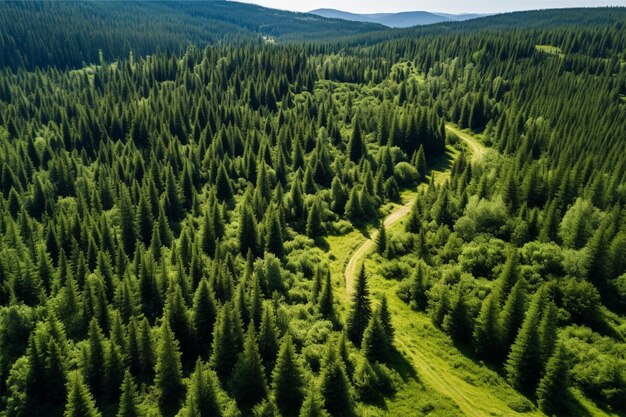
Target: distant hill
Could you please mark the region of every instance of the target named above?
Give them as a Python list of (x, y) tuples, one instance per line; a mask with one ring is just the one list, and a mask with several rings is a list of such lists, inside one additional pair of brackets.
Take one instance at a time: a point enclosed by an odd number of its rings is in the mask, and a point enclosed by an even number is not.
[(317, 9), (309, 12), (309, 13), (328, 18), (339, 19), (350, 21), (376, 23), (395, 28), (401, 28), (446, 22), (463, 21), (485, 16), (478, 14), (452, 14), (436, 13), (424, 11), (412, 11), (393, 13), (359, 14), (352, 13), (334, 9)]
[[(266, 37), (284, 41), (301, 41), (324, 40), (385, 30), (384, 26), (377, 24), (331, 19), (309, 14), (270, 9), (251, 4), (226, 1), (94, 1), (0, 1), (0, 67), (22, 67), (29, 68), (50, 66), (65, 67), (80, 67), (87, 63), (97, 62), (99, 58), (98, 51), (102, 49), (105, 59), (115, 59), (128, 56), (131, 49), (138, 57), (158, 50), (165, 52), (177, 52), (192, 44), (200, 47), (223, 40), (233, 41)], [(46, 33), (46, 42), (41, 42), (40, 33)]]

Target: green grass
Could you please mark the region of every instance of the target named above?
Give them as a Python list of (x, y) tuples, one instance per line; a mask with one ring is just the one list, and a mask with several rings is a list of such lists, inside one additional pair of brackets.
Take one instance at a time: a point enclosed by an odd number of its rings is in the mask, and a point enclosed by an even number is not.
[(562, 53), (562, 50), (558, 47), (550, 45), (535, 45), (536, 50), (552, 55), (558, 56), (562, 58), (566, 55)]

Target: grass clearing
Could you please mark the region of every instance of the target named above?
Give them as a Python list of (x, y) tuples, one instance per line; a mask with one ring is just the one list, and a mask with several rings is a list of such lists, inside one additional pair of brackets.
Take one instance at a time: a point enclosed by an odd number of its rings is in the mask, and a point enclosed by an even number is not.
[(549, 45), (535, 45), (535, 49), (541, 52), (560, 57), (560, 58), (564, 58), (565, 55), (560, 48), (555, 46)]

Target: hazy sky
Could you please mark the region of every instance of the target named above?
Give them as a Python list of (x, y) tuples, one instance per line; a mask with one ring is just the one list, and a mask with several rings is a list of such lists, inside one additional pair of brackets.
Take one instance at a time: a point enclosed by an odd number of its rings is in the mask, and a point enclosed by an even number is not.
[(453, 13), (473, 12), (480, 13), (492, 13), (521, 10), (550, 8), (612, 6), (626, 6), (626, 0), (503, 0), (499, 1), (493, 0), (475, 0), (471, 1), (451, 0), (432, 0), (428, 1), (418, 0), (388, 0), (384, 1), (360, 0), (307, 0), (303, 1), (283, 0), (237, 0), (248, 3), (252, 3), (273, 8), (297, 11), (308, 11), (319, 8), (330, 8), (359, 13), (389, 12), (422, 10), (429, 11)]

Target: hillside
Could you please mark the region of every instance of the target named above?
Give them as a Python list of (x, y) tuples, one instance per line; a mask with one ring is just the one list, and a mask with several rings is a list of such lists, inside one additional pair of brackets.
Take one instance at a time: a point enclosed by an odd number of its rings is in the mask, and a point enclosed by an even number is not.
[(573, 9), (526, 12), (400, 29), (221, 2), (76, 2), (0, 3), (0, 375), (0, 417), (618, 417), (626, 415), (626, 233), (626, 8)]
[(382, 26), (365, 23), (333, 20), (306, 14), (269, 9), (250, 4), (227, 1), (117, 1), (114, 8), (108, 1), (54, 1), (50, 2), (24, 1), (0, 2), (0, 60), (3, 66), (32, 68), (50, 65), (76, 68), (88, 63), (99, 63), (99, 50), (103, 51), (103, 57), (109, 61), (128, 56), (131, 50), (138, 56), (146, 55), (158, 50), (165, 52), (179, 52), (191, 44), (201, 48), (209, 44), (224, 41), (231, 42), (254, 41), (264, 36), (284, 40), (320, 40), (381, 30)]
[(317, 9), (309, 12), (309, 13), (329, 18), (340, 19), (351, 21), (355, 21), (376, 23), (395, 28), (404, 28), (413, 26), (426, 25), (449, 21), (462, 21), (482, 17), (482, 15), (476, 14), (460, 14), (456, 15), (452, 14), (433, 13), (424, 11), (414, 11), (394, 13), (358, 14), (332, 9)]

